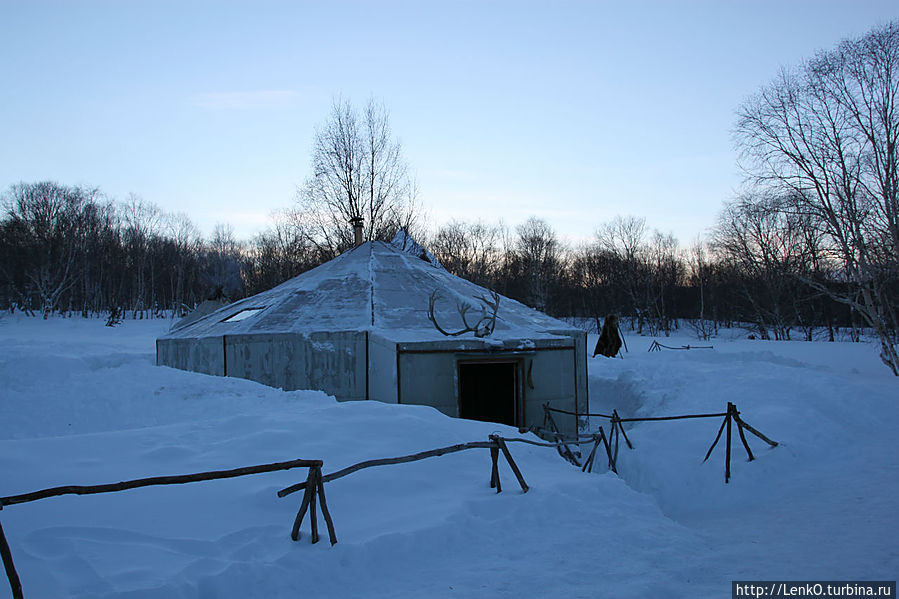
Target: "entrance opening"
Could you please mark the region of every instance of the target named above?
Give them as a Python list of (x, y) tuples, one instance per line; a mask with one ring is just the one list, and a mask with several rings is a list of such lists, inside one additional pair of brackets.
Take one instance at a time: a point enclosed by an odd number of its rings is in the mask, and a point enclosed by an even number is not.
[(459, 409), (461, 418), (506, 424), (516, 426), (517, 377), (517, 363), (512, 362), (494, 363), (463, 363), (458, 364), (459, 384)]

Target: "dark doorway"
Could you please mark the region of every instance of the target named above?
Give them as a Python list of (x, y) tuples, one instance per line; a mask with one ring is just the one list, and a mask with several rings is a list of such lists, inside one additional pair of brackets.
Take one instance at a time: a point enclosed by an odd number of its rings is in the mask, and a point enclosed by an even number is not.
[(517, 375), (517, 363), (511, 362), (490, 363), (460, 362), (458, 366), (459, 380), (459, 406), (461, 418), (506, 424), (516, 426)]

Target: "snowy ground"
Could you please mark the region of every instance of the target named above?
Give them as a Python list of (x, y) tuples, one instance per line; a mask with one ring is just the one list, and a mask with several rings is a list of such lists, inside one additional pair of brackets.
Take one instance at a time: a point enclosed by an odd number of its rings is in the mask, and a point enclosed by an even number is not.
[[(714, 339), (712, 350), (646, 352), (652, 339), (631, 337), (625, 359), (591, 359), (591, 410), (641, 416), (723, 411), (728, 400), (737, 404), (746, 421), (782, 444), (775, 450), (750, 437), (758, 459), (748, 464), (741, 446), (735, 442), (732, 483), (723, 483), (723, 446), (703, 465), (700, 461), (717, 432), (718, 420), (637, 423), (628, 429), (636, 450), (621, 449), (618, 477), (604, 469), (584, 475), (547, 449), (515, 444), (509, 446), (532, 490), (521, 495), (509, 470), (502, 465), (503, 493), (497, 496), (489, 487), (489, 451), (468, 451), (414, 463), (366, 470), (325, 485), (340, 544), (309, 544), (307, 521), (299, 544), (287, 536), (301, 497), (276, 498), (276, 490), (306, 477), (302, 470), (104, 495), (62, 497), (6, 508), (0, 514), (27, 597), (295, 597), (305, 593), (322, 597), (727, 597), (732, 579), (896, 579), (899, 572), (899, 458), (894, 437), (899, 421), (899, 385), (878, 362), (873, 345)], [(65, 484), (96, 484), (146, 476), (184, 473), (300, 458), (323, 458), (326, 473), (365, 459), (396, 456), (460, 442), (482, 440), (495, 430), (514, 437), (518, 432), (502, 426), (450, 419), (428, 408), (364, 402), (340, 403), (318, 392), (283, 392), (246, 381), (205, 376), (154, 366), (154, 338), (168, 327), (167, 321), (130, 321), (112, 330), (99, 321), (26, 319), (17, 315), (0, 320), (0, 496)], [(699, 344), (694, 338), (659, 339), (667, 345)]]

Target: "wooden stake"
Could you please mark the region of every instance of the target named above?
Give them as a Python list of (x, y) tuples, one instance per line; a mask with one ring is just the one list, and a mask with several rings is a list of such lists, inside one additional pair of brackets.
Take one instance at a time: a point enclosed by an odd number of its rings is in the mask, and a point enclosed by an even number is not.
[(324, 491), (324, 485), (321, 478), (321, 473), (319, 472), (317, 483), (318, 496), (323, 518), (325, 520), (329, 535), (329, 539), (332, 546), (337, 543), (337, 539), (332, 519), (326, 503)]
[(614, 447), (614, 461), (617, 463), (618, 452), (619, 448), (619, 441), (620, 437), (619, 433), (620, 427), (620, 423), (615, 423), (619, 425), (614, 427), (613, 427)]
[(709, 449), (703, 460), (703, 463), (708, 460), (713, 450), (717, 444), (725, 427), (729, 420), (729, 415), (725, 413), (725, 418), (718, 430), (716, 437)]
[(309, 506), (311, 495), (313, 489), (312, 485), (314, 481), (314, 473), (312, 468), (310, 468), (306, 485), (306, 492), (305, 492), (291, 532), (291, 538), (295, 541), (299, 540), (301, 523)]
[[(557, 449), (564, 458), (574, 465), (580, 467), (581, 465), (571, 450), (567, 443), (557, 445)], [(546, 408), (549, 407), (545, 405), (545, 418), (549, 421), (552, 431), (559, 434), (562, 439), (564, 437), (556, 425), (550, 411)]]
[(761, 439), (767, 443), (772, 447), (778, 446), (778, 443), (773, 441), (761, 433), (751, 426), (746, 423), (738, 415), (737, 418), (742, 426)]
[(621, 423), (622, 422), (617, 412), (617, 410), (613, 410), (613, 426), (617, 425), (617, 426), (625, 440), (626, 443), (629, 449), (635, 449), (626, 434)]
[(23, 599), (23, 593), (21, 583), (13, 561), (11, 551), (0, 523), (0, 553), (12, 593), (13, 599)]
[(749, 461), (753, 461), (754, 457), (746, 439), (745, 436), (742, 423), (737, 414), (734, 418), (737, 424), (739, 435), (743, 445), (747, 452)]
[(494, 436), (491, 435), (491, 439), (497, 442), (499, 447), (516, 477), (524, 493), (528, 492), (529, 488), (522, 475), (517, 465), (514, 461), (502, 437)]
[(732, 413), (735, 409), (735, 407), (732, 403), (728, 402), (728, 414), (725, 419), (726, 425), (726, 447), (725, 470), (725, 480), (726, 484), (729, 482), (731, 457), (731, 445)]
[(315, 476), (309, 491), (310, 500), (309, 501), (309, 511), (311, 531), (311, 538), (312, 544), (316, 544), (319, 540), (317, 520), (316, 499), (318, 483), (320, 476), (320, 471), (318, 476)]
[(498, 445), (490, 448), (492, 464), (491, 481), (491, 488), (496, 488), (498, 494), (502, 491), (498, 469), (498, 464), (499, 448)]
[(616, 461), (613, 457), (610, 445), (603, 431), (602, 427), (600, 427), (600, 433), (605, 449), (607, 453), (608, 462), (608, 466), (613, 472), (617, 474), (617, 468)]
[(592, 474), (592, 469), (597, 449), (600, 443), (600, 434), (594, 435), (594, 444), (592, 449), (582, 469), (583, 472), (591, 472)]

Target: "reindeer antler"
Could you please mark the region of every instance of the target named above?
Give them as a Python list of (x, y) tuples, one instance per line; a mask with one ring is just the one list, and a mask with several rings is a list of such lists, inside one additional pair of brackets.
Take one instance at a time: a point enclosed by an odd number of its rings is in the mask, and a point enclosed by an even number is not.
[[(474, 297), (485, 305), (481, 309), (481, 318), (472, 326), (467, 320), (467, 314), (472, 306), (465, 302), (457, 302), (457, 309), (466, 328), (454, 332), (450, 332), (443, 329), (436, 320), (435, 311), (435, 305), (440, 290), (435, 290), (429, 297), (428, 317), (438, 331), (447, 336), (458, 336), (468, 332), (474, 332), (475, 336), (480, 338), (488, 336), (494, 332), (500, 298), (496, 292), (491, 291), (492, 301), (482, 296)], [(491, 310), (489, 315), (485, 307)]]

